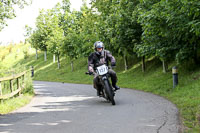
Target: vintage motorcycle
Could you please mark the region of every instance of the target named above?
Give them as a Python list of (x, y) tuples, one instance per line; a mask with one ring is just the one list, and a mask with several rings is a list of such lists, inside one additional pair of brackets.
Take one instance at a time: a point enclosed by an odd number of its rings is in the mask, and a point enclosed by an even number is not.
[[(114, 98), (115, 94), (115, 90), (113, 88), (110, 83), (110, 79), (109, 81), (110, 75), (109, 76), (108, 71), (110, 68), (104, 64), (99, 66), (98, 66), (96, 70), (96, 73), (98, 77), (100, 80), (100, 93), (101, 93), (103, 98), (104, 98), (110, 102), (113, 104), (111, 105), (115, 105), (115, 101)], [(94, 75), (94, 73), (85, 72), (87, 73), (85, 74)]]

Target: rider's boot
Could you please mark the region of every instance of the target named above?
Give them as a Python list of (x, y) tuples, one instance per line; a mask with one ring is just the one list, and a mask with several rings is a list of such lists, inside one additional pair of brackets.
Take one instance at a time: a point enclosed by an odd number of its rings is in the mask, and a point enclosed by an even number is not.
[(100, 94), (100, 90), (97, 89), (97, 96), (98, 96), (102, 95)]
[(112, 72), (111, 73), (111, 77), (113, 89), (114, 88), (115, 88), (114, 92), (115, 91), (120, 89), (120, 87), (116, 85), (117, 81), (117, 78), (116, 73)]
[(115, 84), (111, 85), (115, 88), (115, 91), (120, 89), (120, 87)]
[(100, 96), (101, 98), (102, 94), (100, 88), (100, 87), (95, 88), (97, 89), (97, 96)]

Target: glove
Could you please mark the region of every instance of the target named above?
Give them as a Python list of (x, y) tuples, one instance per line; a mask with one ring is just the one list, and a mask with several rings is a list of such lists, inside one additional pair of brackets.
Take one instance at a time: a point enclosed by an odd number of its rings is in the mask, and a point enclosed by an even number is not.
[(94, 70), (93, 67), (89, 66), (88, 71), (90, 75), (93, 74)]
[(89, 75), (92, 75), (94, 73), (90, 71), (89, 70)]
[(111, 62), (111, 66), (113, 67), (117, 65), (116, 64), (115, 62)]

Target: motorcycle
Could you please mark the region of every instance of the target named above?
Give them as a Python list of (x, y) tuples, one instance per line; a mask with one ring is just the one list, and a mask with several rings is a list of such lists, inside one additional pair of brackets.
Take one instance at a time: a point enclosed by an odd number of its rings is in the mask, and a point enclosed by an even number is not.
[[(111, 85), (110, 82), (109, 78), (110, 76), (108, 72), (108, 70), (111, 68), (107, 67), (104, 63), (103, 65), (98, 66), (96, 70), (96, 73), (98, 77), (100, 80), (100, 93), (101, 93), (103, 98), (104, 98), (108, 101), (112, 103), (112, 105), (115, 105), (115, 99), (114, 101), (115, 91)], [(85, 74), (94, 75), (94, 73), (85, 72), (87, 73)]]

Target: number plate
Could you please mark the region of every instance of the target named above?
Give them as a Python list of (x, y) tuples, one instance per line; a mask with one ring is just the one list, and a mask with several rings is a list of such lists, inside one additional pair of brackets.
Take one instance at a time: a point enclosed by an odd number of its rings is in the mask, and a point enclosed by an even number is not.
[(108, 71), (108, 67), (106, 65), (102, 65), (102, 66), (97, 67), (97, 71), (99, 75), (103, 75), (107, 73)]

